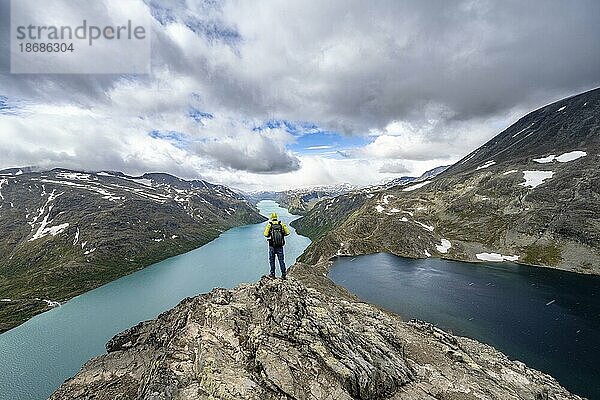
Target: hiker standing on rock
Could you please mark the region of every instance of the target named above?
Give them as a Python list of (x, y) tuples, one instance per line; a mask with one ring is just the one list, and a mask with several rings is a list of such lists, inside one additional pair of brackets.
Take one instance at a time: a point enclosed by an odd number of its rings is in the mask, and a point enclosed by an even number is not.
[(283, 248), (285, 244), (285, 236), (289, 235), (290, 231), (286, 225), (278, 219), (277, 213), (273, 212), (270, 219), (267, 223), (267, 225), (264, 231), (264, 236), (268, 239), (269, 247), (270, 278), (275, 278), (275, 256), (277, 256), (282, 276), (282, 279), (286, 279), (286, 268), (284, 258), (284, 252)]

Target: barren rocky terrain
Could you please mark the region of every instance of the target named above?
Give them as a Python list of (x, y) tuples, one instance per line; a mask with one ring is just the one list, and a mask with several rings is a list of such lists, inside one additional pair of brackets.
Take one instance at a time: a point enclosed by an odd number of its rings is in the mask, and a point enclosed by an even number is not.
[(142, 323), (114, 337), (107, 345), (108, 353), (87, 363), (79, 374), (65, 383), (50, 399), (53, 399), (323, 399), (579, 399), (564, 389), (551, 377), (510, 359), (492, 348), (469, 339), (456, 337), (420, 321), (403, 322), (399, 317), (358, 300), (315, 272), (321, 267), (296, 264), (288, 281), (264, 278), (255, 284), (244, 285), (233, 290), (216, 289), (207, 294), (185, 300), (174, 309), (159, 316), (156, 320)]

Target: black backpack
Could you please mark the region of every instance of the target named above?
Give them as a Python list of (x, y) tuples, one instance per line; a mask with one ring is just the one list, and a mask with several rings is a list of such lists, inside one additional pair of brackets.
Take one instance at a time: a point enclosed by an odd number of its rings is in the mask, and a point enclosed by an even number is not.
[(282, 226), (280, 222), (276, 222), (271, 222), (271, 227), (270, 231), (271, 235), (271, 242), (273, 247), (283, 247), (285, 243), (283, 226)]

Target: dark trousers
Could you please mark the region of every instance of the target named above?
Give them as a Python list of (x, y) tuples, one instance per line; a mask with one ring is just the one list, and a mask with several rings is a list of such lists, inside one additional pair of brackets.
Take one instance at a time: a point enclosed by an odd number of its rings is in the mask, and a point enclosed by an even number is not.
[(275, 256), (277, 256), (279, 263), (280, 268), (282, 275), (286, 275), (286, 268), (284, 258), (284, 252), (283, 247), (277, 247), (269, 246), (269, 254), (270, 272), (273, 276), (275, 273)]

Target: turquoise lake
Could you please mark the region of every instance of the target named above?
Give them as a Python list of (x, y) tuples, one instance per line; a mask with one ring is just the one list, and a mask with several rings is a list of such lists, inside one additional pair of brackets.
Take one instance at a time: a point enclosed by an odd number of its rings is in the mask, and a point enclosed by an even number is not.
[[(509, 356), (554, 376), (568, 389), (591, 399), (600, 399), (600, 370), (597, 366), (600, 354), (600, 277), (574, 274), (562, 271), (509, 264), (469, 264), (438, 259), (412, 260), (385, 254), (338, 258), (329, 274), (331, 279), (366, 300), (398, 313), (407, 319), (418, 318), (432, 322), (445, 329), (491, 344)], [(267, 246), (262, 234), (264, 223), (230, 229), (213, 241), (193, 251), (168, 259), (79, 296), (52, 310), (37, 316), (17, 328), (0, 335), (0, 400), (45, 399), (66, 379), (74, 375), (86, 361), (105, 352), (104, 344), (115, 334), (171, 308), (185, 298), (209, 291), (215, 287), (234, 287), (243, 282), (253, 282), (268, 273)], [(292, 234), (286, 241), (286, 263), (289, 267), (311, 242), (298, 234), (290, 227)], [(258, 204), (262, 215), (268, 215), (275, 210), (287, 224), (296, 218), (272, 201), (264, 201)]]
[[(84, 362), (105, 352), (105, 343), (116, 334), (144, 320), (152, 319), (162, 312), (171, 308), (185, 298), (209, 291), (215, 287), (231, 288), (245, 282), (253, 282), (269, 272), (268, 261), (268, 248), (263, 235), (264, 223), (233, 228), (223, 233), (215, 240), (197, 249), (152, 265), (144, 269), (81, 295), (50, 311), (39, 315), (20, 326), (0, 335), (0, 400), (14, 400), (45, 399), (67, 379), (77, 373)], [(290, 226), (291, 234), (286, 240), (285, 253), (286, 264), (290, 266), (309, 244), (311, 240), (298, 235)], [(257, 205), (263, 216), (275, 211), (286, 224), (296, 218), (272, 201), (262, 201)]]
[(529, 366), (552, 375), (565, 387), (575, 393), (593, 399), (600, 399), (600, 276), (583, 275), (547, 268), (539, 268), (507, 263), (472, 264), (432, 258), (420, 260), (403, 258), (388, 254), (375, 254), (356, 257), (343, 257), (337, 259), (328, 276), (336, 283), (345, 287), (363, 299), (397, 313), (407, 320), (413, 318), (425, 320), (461, 336), (466, 336), (494, 346), (512, 359), (523, 361)]

